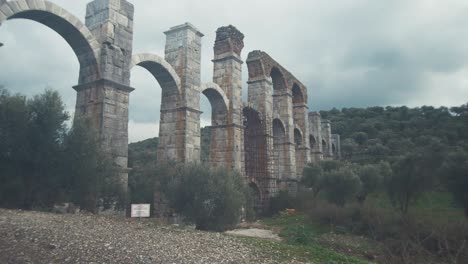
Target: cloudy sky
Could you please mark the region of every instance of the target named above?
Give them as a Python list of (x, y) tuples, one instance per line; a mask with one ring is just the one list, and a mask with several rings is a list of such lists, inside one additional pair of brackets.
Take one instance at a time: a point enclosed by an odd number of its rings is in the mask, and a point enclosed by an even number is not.
[[(359, 0), (239, 0), (235, 1), (215, 0), (130, 0), (135, 6), (134, 53), (152, 52), (163, 56), (165, 39), (163, 32), (171, 27), (189, 21), (201, 30), (205, 35), (203, 39), (202, 82), (211, 81), (213, 49), (216, 28), (232, 24), (245, 34), (244, 60), (250, 50), (263, 49), (289, 70), (308, 87), (310, 110), (325, 110), (333, 108), (397, 105), (419, 106), (423, 105), (448, 106), (460, 105), (468, 101), (468, 0), (395, 0), (391, 1)], [(5, 22), (0, 28), (0, 41), (6, 45), (0, 49), (0, 84), (15, 92), (31, 95), (41, 92), (47, 87), (59, 90), (70, 112), (73, 113), (76, 94), (71, 87), (77, 84), (79, 64), (72, 50), (60, 36), (48, 28), (35, 22), (17, 19)], [(134, 68), (132, 72), (132, 86), (137, 89), (131, 94), (130, 115), (130, 141), (136, 141), (157, 135), (161, 89), (151, 75), (141, 68)], [(51, 0), (83, 20), (88, 0)], [(210, 124), (210, 107), (208, 101), (202, 97), (203, 124)], [(244, 82), (247, 69), (244, 64)]]

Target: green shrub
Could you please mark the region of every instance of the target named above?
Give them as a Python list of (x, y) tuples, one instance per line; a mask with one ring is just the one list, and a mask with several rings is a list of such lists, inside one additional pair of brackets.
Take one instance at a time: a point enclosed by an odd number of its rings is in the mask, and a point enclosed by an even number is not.
[(444, 163), (442, 167), (442, 178), (446, 183), (449, 190), (451, 191), (456, 202), (461, 205), (464, 209), (465, 215), (468, 219), (468, 153), (461, 149), (459, 149), (454, 152), (449, 154)]
[(270, 199), (269, 209), (267, 213), (267, 215), (271, 216), (277, 214), (282, 211), (286, 209), (295, 209), (296, 199), (290, 195), (288, 191), (284, 190), (280, 190), (275, 196)]
[(224, 169), (208, 169), (204, 166), (197, 164), (178, 166), (173, 178), (169, 183), (166, 195), (169, 200), (171, 207), (178, 213), (184, 216), (186, 220), (196, 223), (196, 228), (200, 230), (223, 231), (234, 227), (240, 219), (242, 207), (246, 206), (246, 196), (248, 192), (239, 173)]
[(390, 165), (386, 162), (381, 163), (376, 165), (370, 164), (361, 166), (357, 168), (357, 174), (362, 184), (362, 186), (357, 196), (359, 202), (362, 203), (364, 202), (369, 194), (375, 191), (380, 188), (383, 181), (384, 176), (391, 173), (391, 169)]
[(347, 201), (354, 197), (360, 189), (361, 183), (359, 178), (353, 171), (350, 167), (344, 167), (337, 170), (330, 171), (325, 173), (323, 179), (323, 188), (325, 191), (325, 196), (327, 200), (335, 204), (340, 206), (344, 206)]
[(393, 204), (403, 213), (407, 213), (410, 203), (416, 200), (423, 193), (431, 189), (440, 166), (441, 160), (438, 155), (431, 153), (426, 153), (414, 152), (399, 158), (393, 165), (393, 173), (388, 175), (385, 179), (385, 184), (387, 192)]
[(368, 203), (363, 206), (352, 206), (340, 207), (320, 200), (306, 212), (312, 222), (328, 226), (334, 231), (343, 228), (348, 232), (369, 237), (377, 241), (384, 250), (385, 256), (382, 263), (468, 263), (468, 221), (461, 219), (436, 218), (423, 214), (395, 214), (394, 210), (384, 209)]

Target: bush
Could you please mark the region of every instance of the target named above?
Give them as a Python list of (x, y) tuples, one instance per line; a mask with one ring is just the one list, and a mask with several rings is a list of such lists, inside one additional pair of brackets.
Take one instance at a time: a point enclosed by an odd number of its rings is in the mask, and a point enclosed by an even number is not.
[(444, 163), (442, 168), (442, 172), (443, 180), (446, 181), (448, 189), (451, 191), (456, 202), (461, 205), (464, 209), (465, 215), (468, 219), (468, 157), (468, 153), (463, 150), (459, 149), (454, 152), (449, 154)]
[(340, 207), (320, 200), (316, 205), (308, 210), (307, 214), (311, 221), (330, 226), (333, 231), (343, 228), (348, 232), (369, 237), (377, 241), (384, 250), (385, 257), (382, 259), (383, 263), (468, 263), (468, 223), (465, 219), (458, 220), (434, 218), (427, 215), (403, 214), (396, 214), (391, 210), (380, 208), (370, 203), (363, 206), (352, 206)]
[(323, 178), (323, 188), (325, 191), (325, 196), (329, 202), (331, 202), (339, 206), (344, 206), (347, 201), (348, 200), (355, 197), (355, 196), (360, 189), (361, 185), (359, 178), (353, 171), (350, 167), (344, 167), (337, 170), (326, 172)]
[(290, 195), (288, 191), (282, 190), (278, 192), (276, 196), (275, 196), (270, 199), (269, 209), (267, 213), (267, 215), (271, 216), (277, 214), (282, 211), (286, 209), (295, 209), (296, 199)]
[(406, 213), (408, 212), (409, 205), (423, 193), (432, 187), (440, 165), (440, 158), (438, 155), (431, 153), (426, 153), (414, 152), (402, 157), (396, 162), (393, 165), (393, 173), (388, 175), (385, 179), (385, 185), (389, 196), (392, 202), (401, 212)]
[(362, 166), (357, 168), (357, 174), (362, 184), (362, 187), (357, 196), (359, 202), (362, 203), (364, 202), (369, 194), (379, 189), (383, 181), (385, 174), (388, 178), (389, 173), (391, 173), (391, 167), (387, 162), (383, 162), (375, 166), (371, 164)]
[(70, 200), (85, 210), (95, 213), (100, 209), (122, 209), (125, 203), (125, 199), (123, 189), (123, 183), (119, 177), (119, 168), (113, 162), (111, 157), (101, 149), (98, 137), (96, 132), (93, 128), (92, 122), (87, 119), (76, 119), (72, 129), (66, 137), (64, 143), (63, 179), (65, 192)]
[(234, 227), (240, 221), (242, 207), (246, 206), (248, 191), (243, 182), (241, 175), (235, 172), (224, 169), (208, 169), (204, 166), (195, 164), (178, 167), (172, 180), (170, 182), (166, 194), (172, 208), (185, 217), (187, 221), (194, 222), (198, 230), (223, 231)]
[(316, 198), (321, 191), (323, 187), (322, 182), (323, 184), (323, 177), (324, 171), (320, 165), (321, 164), (310, 164), (304, 168), (303, 172), (303, 176), (301, 180), (301, 184), (308, 188), (311, 188), (313, 193), (313, 197)]

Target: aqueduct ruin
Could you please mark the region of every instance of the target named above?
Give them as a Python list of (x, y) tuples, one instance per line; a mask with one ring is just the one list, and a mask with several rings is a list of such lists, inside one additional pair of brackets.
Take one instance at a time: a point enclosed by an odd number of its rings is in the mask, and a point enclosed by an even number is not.
[(203, 34), (191, 24), (187, 23), (166, 30), (165, 58), (152, 54), (132, 54), (134, 6), (126, 0), (94, 0), (87, 5), (85, 23), (52, 2), (41, 0), (0, 0), (0, 25), (7, 20), (20, 18), (36, 21), (56, 31), (72, 48), (80, 64), (79, 83), (73, 87), (77, 93), (75, 116), (85, 116), (91, 118), (99, 131), (103, 145), (122, 169), (119, 176), (126, 187), (128, 176), (127, 162), (128, 156), (128, 110), (130, 93), (134, 90), (130, 85), (130, 73), (133, 66), (140, 66), (150, 72), (162, 87), (162, 93), (158, 157), (158, 162), (174, 161), (187, 163), (200, 161), (200, 95), (205, 94), (212, 107), (212, 124), (210, 128), (209, 153), (209, 163), (213, 168), (221, 166), (238, 170), (243, 174), (256, 195), (256, 204), (258, 208), (264, 207), (279, 188), (295, 192), (303, 168), (307, 163), (339, 155), (340, 140), (338, 135), (332, 135), (330, 121), (322, 120), (319, 113), (309, 113), (307, 88), (292, 74), (266, 53), (258, 50), (249, 53), (246, 62), (248, 69), (248, 102), (242, 101), (242, 55), (244, 35), (233, 26), (222, 27), (217, 30), (214, 51), (213, 82), (201, 84), (201, 48)]

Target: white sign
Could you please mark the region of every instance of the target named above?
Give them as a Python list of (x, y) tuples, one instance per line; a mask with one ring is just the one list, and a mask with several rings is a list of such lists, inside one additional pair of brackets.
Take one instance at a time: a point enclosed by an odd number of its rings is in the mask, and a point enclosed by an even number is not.
[(131, 207), (131, 217), (133, 218), (150, 217), (150, 204), (132, 204)]

